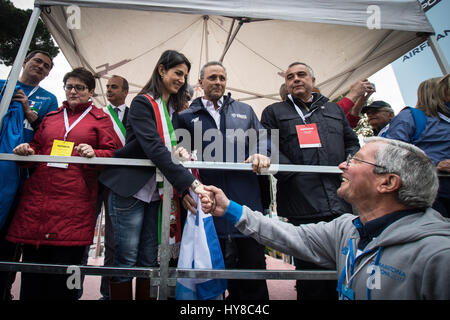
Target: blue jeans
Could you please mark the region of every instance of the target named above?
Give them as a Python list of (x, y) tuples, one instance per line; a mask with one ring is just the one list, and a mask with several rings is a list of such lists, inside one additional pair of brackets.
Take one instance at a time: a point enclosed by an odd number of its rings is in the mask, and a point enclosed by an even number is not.
[[(111, 191), (108, 197), (108, 202), (110, 210), (110, 214), (114, 235), (114, 243), (115, 253), (113, 267), (153, 267), (157, 266), (158, 246), (158, 209), (161, 201), (155, 201), (147, 203), (133, 197), (124, 198)], [(111, 282), (127, 282), (133, 279), (130, 277), (112, 277)]]

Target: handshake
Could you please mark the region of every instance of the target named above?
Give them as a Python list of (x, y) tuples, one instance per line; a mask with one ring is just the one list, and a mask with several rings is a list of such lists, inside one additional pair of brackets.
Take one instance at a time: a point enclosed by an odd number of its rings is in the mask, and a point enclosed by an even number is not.
[[(230, 202), (222, 190), (213, 186), (206, 186), (202, 184), (197, 180), (191, 185), (191, 190), (197, 194), (198, 194), (201, 204), (203, 212), (211, 214), (215, 216), (222, 216), (228, 207)], [(262, 170), (269, 168), (271, 162), (269, 157), (259, 154), (253, 154), (245, 160), (245, 163), (252, 163), (252, 170), (257, 173), (261, 173)], [(185, 209), (194, 213), (196, 212), (197, 204), (195, 200), (187, 193), (183, 198), (182, 204)], [(190, 160), (191, 156), (182, 146), (172, 151), (179, 161), (186, 161)]]
[[(212, 214), (213, 216), (217, 216), (219, 217), (223, 215), (227, 209), (230, 203), (230, 201), (226, 196), (222, 190), (214, 186), (206, 186), (202, 185), (203, 192), (199, 192), (199, 198), (203, 212)], [(190, 211), (195, 214), (196, 210), (191, 207)]]

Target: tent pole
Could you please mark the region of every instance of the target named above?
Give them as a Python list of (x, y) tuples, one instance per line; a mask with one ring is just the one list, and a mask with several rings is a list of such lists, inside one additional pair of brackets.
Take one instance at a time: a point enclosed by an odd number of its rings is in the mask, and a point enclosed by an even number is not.
[(32, 14), (29, 21), (24, 35), (12, 68), (10, 74), (8, 78), (8, 82), (3, 96), (0, 105), (0, 132), (2, 125), (2, 120), (5, 114), (9, 107), (14, 91), (17, 82), (19, 78), (20, 72), (24, 61), (33, 36), (38, 22), (41, 11), (40, 7), (34, 7)]
[(233, 34), (227, 43), (225, 47), (221, 57), (219, 60), (221, 62), (223, 62), (223, 60), (227, 52), (235, 38), (237, 34), (242, 26), (244, 22), (243, 20), (240, 20), (238, 25), (235, 30)]
[(445, 75), (449, 73), (450, 73), (450, 69), (449, 64), (439, 45), (436, 40), (434, 36), (430, 35), (428, 38), (428, 42), (430, 45), (437, 62), (438, 62), (440, 68), (444, 76)]
[(205, 51), (206, 63), (210, 62), (209, 61), (208, 42), (208, 27), (207, 22), (209, 18), (210, 17), (206, 15), (202, 18), (204, 18), (204, 31), (205, 47)]

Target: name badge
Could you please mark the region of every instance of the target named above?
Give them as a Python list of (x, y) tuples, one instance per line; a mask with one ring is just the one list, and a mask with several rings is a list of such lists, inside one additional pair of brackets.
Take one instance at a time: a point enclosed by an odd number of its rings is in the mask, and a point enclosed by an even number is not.
[[(50, 155), (53, 156), (71, 156), (72, 154), (73, 149), (74, 145), (74, 142), (59, 140), (55, 139), (53, 143)], [(47, 163), (47, 166), (53, 167), (64, 168), (64, 169), (68, 168), (68, 163)]]
[(341, 289), (342, 299), (343, 300), (353, 300), (355, 299), (354, 295), (354, 291), (350, 288), (349, 289), (346, 285), (342, 285)]
[(310, 123), (312, 124), (297, 125), (296, 128), (299, 142), (300, 148), (310, 148), (321, 147), (321, 143), (316, 123)]

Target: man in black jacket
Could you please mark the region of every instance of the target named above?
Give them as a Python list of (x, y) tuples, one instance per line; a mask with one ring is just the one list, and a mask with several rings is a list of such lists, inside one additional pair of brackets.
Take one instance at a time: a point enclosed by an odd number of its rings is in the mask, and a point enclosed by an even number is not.
[[(288, 96), (285, 101), (270, 105), (262, 113), (261, 123), (268, 129), (279, 129), (279, 164), (318, 165), (335, 166), (344, 161), (348, 154), (355, 154), (359, 149), (359, 140), (351, 128), (342, 109), (335, 103), (328, 102), (328, 98), (313, 92), (315, 81), (312, 69), (304, 63), (294, 62), (288, 68), (285, 75), (285, 80)], [(345, 212), (350, 212), (351, 206), (337, 196), (336, 191), (340, 184), (340, 177), (336, 174), (304, 173), (285, 173), (277, 173), (277, 211), (278, 215), (288, 218), (290, 222), (296, 225), (324, 221), (330, 221)], [(297, 281), (297, 293), (298, 299), (337, 299), (336, 286), (336, 281), (305, 281)], [(322, 269), (316, 265), (295, 259), (296, 269)]]

